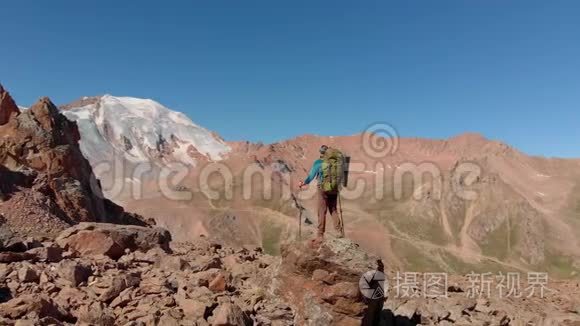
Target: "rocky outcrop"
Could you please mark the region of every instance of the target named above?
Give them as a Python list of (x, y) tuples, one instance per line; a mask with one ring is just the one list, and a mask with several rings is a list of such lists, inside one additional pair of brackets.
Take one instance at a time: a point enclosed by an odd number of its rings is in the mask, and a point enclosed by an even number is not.
[(312, 245), (312, 243), (293, 243), (283, 246), (281, 251), (282, 262), (278, 278), (280, 282), (275, 291), (288, 300), (295, 303), (298, 324), (309, 325), (359, 325), (367, 309), (364, 299), (360, 293), (358, 283), (362, 274), (374, 268), (372, 264), (376, 257), (369, 256), (360, 249), (357, 245), (346, 239), (329, 239), (320, 245)]
[(11, 117), (20, 113), (20, 110), (7, 91), (0, 85), (0, 125), (4, 125), (9, 121)]
[(88, 161), (83, 156), (79, 147), (80, 135), (76, 124), (65, 118), (48, 98), (42, 98), (28, 110), (20, 112), (9, 95), (2, 89), (0, 95), (0, 176), (0, 211), (2, 228), (19, 236), (53, 236), (70, 225), (80, 222), (89, 221), (142, 224), (146, 224), (139, 216), (128, 214), (119, 206), (104, 198), (99, 182), (94, 175)]
[[(483, 298), (473, 299), (466, 297), (469, 282), (463, 277), (451, 276), (448, 297), (426, 298), (418, 287), (416, 296), (405, 298), (397, 295), (393, 285), (384, 298), (369, 300), (362, 295), (359, 286), (360, 274), (370, 270), (385, 270), (376, 264), (375, 257), (368, 255), (355, 244), (345, 239), (328, 239), (319, 246), (298, 242), (285, 244), (280, 258), (264, 254), (260, 248), (230, 248), (199, 237), (187, 243), (172, 243), (167, 251), (164, 231), (107, 224), (82, 223), (78, 226), (63, 231), (58, 240), (31, 244), (24, 255), (17, 255), (0, 263), (0, 324), (65, 325), (81, 324), (98, 325), (293, 325), (379, 325), (384, 326), (417, 325), (573, 325), (580, 320), (578, 283), (553, 283), (544, 298)], [(115, 239), (139, 239), (124, 247), (122, 255), (114, 259), (105, 254), (85, 254), (63, 241), (84, 232), (103, 232)], [(394, 279), (395, 271), (387, 270), (388, 280)]]

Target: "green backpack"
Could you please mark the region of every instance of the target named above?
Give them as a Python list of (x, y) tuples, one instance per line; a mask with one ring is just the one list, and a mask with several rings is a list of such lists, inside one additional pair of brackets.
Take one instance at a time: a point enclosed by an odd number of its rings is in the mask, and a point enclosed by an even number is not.
[(338, 150), (333, 148), (328, 148), (322, 159), (322, 176), (321, 189), (326, 193), (338, 193), (342, 181), (342, 177), (344, 172), (343, 165), (344, 161), (344, 157), (342, 153)]

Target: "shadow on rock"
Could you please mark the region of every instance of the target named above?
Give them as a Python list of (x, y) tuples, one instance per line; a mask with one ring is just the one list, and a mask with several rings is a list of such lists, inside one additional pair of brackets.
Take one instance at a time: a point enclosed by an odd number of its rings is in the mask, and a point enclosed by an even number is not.
[(13, 298), (10, 290), (7, 288), (3, 287), (1, 288), (0, 289), (0, 303), (6, 302)]
[(396, 316), (391, 310), (387, 309), (382, 311), (381, 315), (381, 319), (379, 323), (373, 324), (368, 324), (370, 325), (393, 326), (414, 326), (420, 324), (421, 319), (419, 315), (415, 315), (410, 318), (403, 316)]

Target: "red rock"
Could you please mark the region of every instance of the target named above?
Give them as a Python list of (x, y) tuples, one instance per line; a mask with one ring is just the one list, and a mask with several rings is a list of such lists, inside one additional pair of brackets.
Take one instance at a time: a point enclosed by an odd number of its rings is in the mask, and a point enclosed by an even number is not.
[(229, 255), (221, 259), (224, 267), (229, 270), (234, 268), (234, 266), (238, 265), (241, 263), (239, 257), (238, 259), (237, 255)]
[(159, 325), (174, 326), (179, 326), (180, 324), (177, 318), (173, 317), (170, 313), (166, 312), (159, 318)]
[(112, 308), (121, 307), (121, 308), (131, 301), (131, 293), (133, 289), (132, 288), (128, 288), (119, 293), (119, 295), (108, 305)]
[(55, 302), (64, 307), (78, 307), (86, 303), (89, 299), (87, 293), (77, 288), (66, 286), (59, 291), (54, 298)]
[(82, 255), (91, 255), (95, 256), (100, 255), (106, 255), (113, 259), (117, 259), (124, 255), (125, 244), (117, 242), (111, 237), (104, 233), (97, 231), (82, 231), (73, 235), (66, 239), (66, 242), (61, 242), (67, 249), (78, 253)]
[(194, 299), (185, 298), (181, 296), (176, 296), (176, 302), (183, 311), (184, 315), (196, 321), (199, 318), (203, 318), (206, 312), (207, 308), (211, 306), (211, 304), (207, 302)]
[(38, 260), (44, 262), (60, 262), (63, 258), (63, 249), (59, 247), (37, 247), (39, 248), (34, 248), (27, 251), (29, 253), (37, 257)]
[(30, 266), (25, 265), (18, 270), (18, 279), (22, 282), (38, 282), (40, 278), (38, 271)]
[(167, 271), (180, 271), (188, 269), (190, 267), (188, 263), (182, 258), (178, 256), (174, 256), (167, 255), (160, 257), (160, 258), (156, 264), (157, 267)]
[(221, 259), (220, 259), (216, 257), (204, 257), (199, 260), (195, 262), (195, 271), (206, 271), (212, 269), (219, 269), (223, 267), (223, 263), (222, 263)]
[(169, 244), (171, 237), (167, 230), (160, 228), (150, 228), (132, 225), (120, 225), (105, 223), (80, 223), (62, 232), (57, 239), (57, 243), (66, 249), (77, 252), (83, 255), (106, 255), (113, 259), (117, 259), (123, 256), (126, 250), (132, 251), (137, 250), (144, 252), (157, 247), (169, 252)]
[(312, 277), (313, 280), (325, 283), (330, 285), (335, 283), (337, 278), (337, 276), (336, 272), (332, 273), (329, 273), (329, 272), (325, 270), (318, 269), (313, 272)]
[(193, 283), (199, 286), (209, 287), (210, 282), (212, 282), (221, 271), (220, 269), (210, 269), (210, 270), (199, 272), (194, 274), (195, 279), (197, 279), (197, 281)]
[(346, 298), (341, 297), (334, 302), (333, 309), (338, 312), (344, 314), (351, 316), (361, 316), (367, 306), (363, 302)]
[(0, 252), (0, 263), (6, 263), (17, 262), (27, 260), (32, 260), (36, 259), (36, 256), (30, 253), (24, 252), (26, 253), (8, 252)]
[(11, 97), (8, 92), (5, 91), (1, 84), (0, 86), (0, 125), (3, 125), (7, 123), (13, 115), (18, 115), (20, 112), (16, 104)]
[(61, 262), (57, 265), (57, 272), (61, 278), (70, 284), (75, 287), (84, 282), (86, 282), (89, 277), (92, 273), (91, 269), (84, 265), (76, 261), (70, 260), (66, 260)]
[(78, 321), (82, 324), (96, 325), (107, 326), (111, 326), (115, 325), (115, 317), (113, 311), (104, 304), (97, 302), (92, 303), (81, 307), (78, 312)]
[(220, 271), (215, 277), (209, 284), (208, 288), (213, 292), (216, 293), (225, 291), (227, 288), (227, 281), (225, 273), (221, 272)]
[(320, 269), (318, 269), (314, 271), (312, 275), (312, 279), (318, 281), (322, 281), (331, 274), (328, 271)]
[(358, 284), (347, 282), (343, 282), (327, 287), (323, 293), (322, 297), (325, 301), (332, 302), (336, 301), (338, 298), (342, 298), (355, 299), (359, 298), (359, 289)]
[(49, 316), (61, 320), (66, 318), (64, 313), (48, 296), (40, 294), (36, 294), (34, 295), (24, 295), (13, 299), (5, 303), (0, 304), (0, 316), (16, 319), (33, 313), (41, 317)]
[(106, 281), (107, 284), (97, 284), (97, 286), (107, 286), (105, 290), (101, 293), (98, 299), (103, 302), (109, 302), (121, 294), (125, 289), (130, 288), (139, 284), (139, 278), (135, 275), (120, 275)]
[(211, 320), (213, 326), (239, 326), (248, 325), (248, 316), (244, 314), (240, 307), (234, 304), (228, 303), (223, 303), (214, 311), (213, 316)]

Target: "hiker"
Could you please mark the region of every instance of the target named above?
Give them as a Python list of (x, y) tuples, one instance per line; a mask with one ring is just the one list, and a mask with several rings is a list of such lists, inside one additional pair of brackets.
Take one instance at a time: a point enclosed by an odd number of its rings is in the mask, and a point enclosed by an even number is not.
[(342, 238), (344, 235), (343, 225), (339, 216), (340, 213), (337, 208), (337, 204), (339, 200), (339, 190), (343, 172), (342, 161), (342, 153), (335, 149), (332, 149), (325, 145), (321, 145), (320, 150), (320, 158), (315, 160), (309, 174), (305, 180), (299, 183), (299, 188), (301, 189), (315, 179), (317, 179), (318, 185), (318, 222), (317, 239), (322, 239), (324, 235), (326, 226), (326, 213), (329, 212), (332, 218), (337, 237)]

